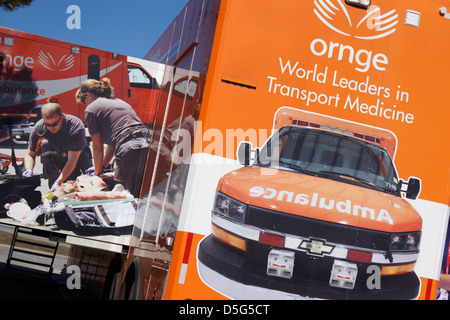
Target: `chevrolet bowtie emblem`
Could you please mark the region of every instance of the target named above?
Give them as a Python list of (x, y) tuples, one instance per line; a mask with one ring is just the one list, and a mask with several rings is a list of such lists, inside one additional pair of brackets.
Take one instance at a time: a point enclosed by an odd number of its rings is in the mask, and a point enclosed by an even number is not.
[(307, 254), (318, 255), (323, 256), (323, 254), (330, 254), (331, 252), (334, 248), (334, 246), (326, 245), (324, 240), (317, 240), (311, 239), (309, 240), (303, 240), (298, 248), (300, 249), (304, 249), (308, 251)]

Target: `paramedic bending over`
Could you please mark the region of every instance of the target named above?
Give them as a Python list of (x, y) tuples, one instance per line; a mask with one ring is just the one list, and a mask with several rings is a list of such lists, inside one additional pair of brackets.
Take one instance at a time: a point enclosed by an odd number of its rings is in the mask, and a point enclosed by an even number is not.
[[(99, 176), (115, 156), (117, 166), (114, 175), (115, 180), (122, 184), (133, 196), (138, 197), (144, 172), (146, 159), (148, 151), (150, 138), (150, 132), (141, 121), (131, 106), (127, 103), (117, 98), (113, 98), (114, 90), (109, 79), (104, 78), (99, 81), (92, 79), (87, 80), (82, 83), (76, 94), (76, 98), (77, 102), (84, 103), (87, 107), (85, 111), (86, 121), (93, 145), (93, 151), (95, 174)], [(106, 144), (106, 150), (103, 149)]]
[(25, 171), (22, 173), (23, 177), (32, 177), (36, 156), (40, 156), (43, 169), (43, 178), (48, 179), (50, 191), (54, 191), (60, 187), (62, 183), (68, 180), (74, 180), (87, 169), (92, 166), (92, 158), (90, 150), (87, 144), (85, 129), (83, 122), (77, 117), (63, 113), (59, 104), (53, 103), (48, 103), (43, 106), (41, 110), (42, 119), (36, 123), (30, 135), (28, 150), (24, 160)]

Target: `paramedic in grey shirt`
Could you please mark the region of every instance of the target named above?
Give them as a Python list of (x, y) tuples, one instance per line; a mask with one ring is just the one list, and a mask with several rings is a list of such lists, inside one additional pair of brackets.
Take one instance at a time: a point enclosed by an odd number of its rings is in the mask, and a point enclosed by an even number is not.
[[(132, 107), (127, 103), (120, 99), (114, 97), (114, 90), (108, 78), (104, 78), (99, 81), (92, 79), (87, 80), (82, 83), (76, 95), (77, 102), (84, 103), (87, 107), (85, 111), (86, 121), (93, 145), (93, 151), (95, 174), (100, 175), (114, 157), (117, 165), (114, 175), (115, 180), (120, 183), (135, 197), (139, 196), (150, 140), (150, 131), (141, 121)], [(103, 149), (106, 144), (106, 150)]]
[(92, 158), (90, 150), (87, 143), (84, 124), (80, 119), (74, 116), (63, 113), (60, 105), (55, 103), (48, 103), (43, 106), (41, 110), (42, 119), (36, 123), (30, 135), (28, 150), (24, 160), (24, 168), (23, 177), (28, 177), (32, 176), (36, 157), (40, 155), (43, 168), (43, 178), (48, 180), (50, 191), (54, 191), (60, 187), (62, 183), (68, 180), (74, 180), (86, 170), (92, 166)]

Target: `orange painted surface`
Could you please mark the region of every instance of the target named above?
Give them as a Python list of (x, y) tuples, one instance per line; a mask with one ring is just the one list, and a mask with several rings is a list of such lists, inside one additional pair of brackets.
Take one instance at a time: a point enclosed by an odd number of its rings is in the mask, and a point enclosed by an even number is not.
[[(172, 261), (164, 298), (170, 300), (174, 299), (179, 300), (189, 299), (196, 300), (217, 300), (226, 299), (224, 296), (213, 290), (204, 284), (197, 271), (197, 262), (196, 253), (198, 245), (203, 236), (179, 231), (177, 234), (173, 256), (178, 258)], [(182, 264), (186, 262), (187, 268), (183, 283), (180, 283), (180, 276), (182, 272)]]
[[(450, 150), (441, 147), (444, 137), (448, 137), (447, 126), (450, 110), (445, 107), (448, 93), (447, 73), (450, 68), (450, 61), (443, 58), (450, 49), (450, 44), (437, 35), (448, 27), (448, 20), (440, 16), (438, 10), (445, 2), (412, 1), (407, 2), (377, 1), (382, 15), (394, 9), (398, 16), (395, 32), (383, 38), (372, 40), (362, 40), (355, 37), (378, 34), (373, 30), (368, 30), (366, 24), (357, 25), (367, 12), (357, 8), (346, 6), (352, 21), (352, 27), (348, 27), (347, 17), (341, 14), (333, 17), (335, 25), (352, 35), (348, 36), (337, 33), (321, 22), (314, 12), (315, 6), (313, 1), (301, 2), (293, 0), (279, 2), (266, 2), (262, 6), (258, 0), (244, 2), (230, 0), (223, 1), (213, 51), (204, 101), (200, 115), (204, 137), (203, 146), (197, 146), (196, 152), (210, 152), (216, 155), (231, 158), (235, 157), (232, 147), (218, 146), (208, 134), (210, 129), (219, 130), (224, 136), (234, 130), (242, 129), (244, 133), (254, 129), (271, 131), (275, 113), (280, 108), (286, 106), (322, 114), (388, 130), (396, 135), (398, 144), (395, 161), (400, 177), (419, 176), (425, 187), (420, 197), (432, 201), (443, 202), (449, 199), (448, 179)], [(330, 43), (353, 48), (354, 55), (359, 52), (361, 61), (363, 53), (370, 54), (372, 59), (367, 71), (362, 72), (355, 69), (363, 69), (353, 55), (353, 62), (349, 62), (348, 51), (344, 51), (343, 56), (339, 61), (339, 50), (335, 49), (329, 58)], [(413, 8), (421, 13), (419, 28), (404, 25), (406, 11)], [(302, 89), (328, 98), (328, 103), (311, 102), (301, 99)], [(377, 66), (386, 70), (376, 70), (373, 60), (376, 54), (379, 60), (386, 56), (388, 63), (379, 62)], [(255, 146), (261, 146), (267, 139), (248, 137)], [(404, 120), (391, 119), (393, 112), (404, 114)], [(250, 87), (237, 87), (226, 82), (231, 80)], [(293, 95), (293, 88), (300, 89), (300, 99)], [(349, 82), (361, 84), (360, 89), (353, 88)], [(373, 115), (387, 109), (386, 116)], [(365, 86), (373, 86), (373, 92), (366, 91)], [(309, 79), (302, 75), (310, 71)], [(359, 100), (359, 111), (354, 103)], [(328, 51), (322, 54), (325, 44)], [(275, 83), (280, 85), (275, 93)], [(289, 72), (288, 61), (293, 72)], [(338, 96), (340, 101), (331, 98)]]

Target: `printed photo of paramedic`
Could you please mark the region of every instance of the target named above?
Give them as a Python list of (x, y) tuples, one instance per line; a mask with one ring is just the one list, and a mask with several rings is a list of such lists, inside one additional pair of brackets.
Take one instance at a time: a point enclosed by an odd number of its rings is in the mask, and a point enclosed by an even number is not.
[(114, 89), (107, 77), (100, 80), (89, 79), (82, 83), (76, 95), (77, 101), (86, 105), (85, 113), (87, 126), (92, 142), (95, 174), (100, 175), (111, 162), (114, 156), (117, 165), (114, 175), (115, 180), (133, 195), (138, 198), (150, 141), (150, 130), (142, 123), (131, 105), (120, 99), (114, 97)]
[(30, 136), (27, 154), (25, 156), (23, 177), (29, 177), (33, 176), (33, 170), (35, 166), (36, 157), (40, 156), (43, 169), (43, 178), (48, 180), (48, 185), (51, 191), (56, 191), (66, 180), (75, 180), (79, 175), (92, 166), (91, 152), (88, 146), (83, 122), (78, 118), (72, 115), (64, 114), (60, 105), (56, 103), (46, 103), (41, 110), (42, 119), (37, 122), (34, 126)]
[[(6, 217), (25, 225), (42, 225), (88, 236), (111, 235), (130, 235), (134, 226), (138, 201), (150, 140), (150, 130), (142, 122), (131, 105), (124, 101), (114, 97), (114, 88), (107, 77), (100, 80), (90, 79), (83, 82), (75, 95), (74, 100), (85, 105), (86, 127), (80, 119), (76, 117), (62, 112), (62, 107), (55, 103), (48, 103), (42, 107), (42, 119), (36, 123), (30, 137), (29, 149), (25, 159), (24, 177), (32, 177), (37, 155), (41, 157), (44, 178), (49, 180), (49, 194), (43, 194), (42, 203), (35, 208), (24, 209), (25, 203), (8, 203)], [(86, 138), (86, 128), (92, 143), (89, 147)]]

